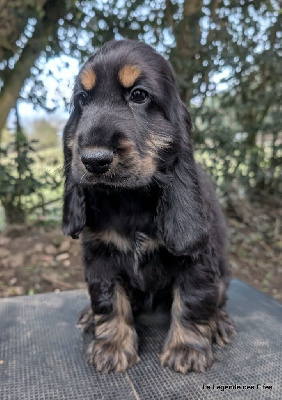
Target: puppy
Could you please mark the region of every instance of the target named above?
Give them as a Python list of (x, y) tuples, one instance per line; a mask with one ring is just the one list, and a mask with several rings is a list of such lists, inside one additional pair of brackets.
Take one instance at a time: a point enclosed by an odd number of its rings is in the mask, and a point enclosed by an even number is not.
[(138, 341), (133, 318), (133, 310), (149, 304), (155, 308), (161, 301), (171, 305), (171, 324), (160, 355), (160, 363), (182, 373), (191, 371), (204, 372), (214, 361), (212, 342), (222, 345), (229, 342), (235, 331), (232, 322), (224, 309), (229, 277), (226, 264), (226, 227), (212, 184), (194, 160), (191, 131), (191, 120), (187, 110), (181, 101), (170, 64), (149, 46), (136, 41), (123, 40), (108, 42), (88, 60), (82, 68), (75, 82), (72, 112), (64, 131), (65, 183), (63, 214), (63, 232), (77, 239), (82, 232), (83, 240), (83, 261), (91, 302), (91, 312), (86, 311), (82, 317), (82, 324), (86, 327), (91, 318), (95, 320), (95, 337), (87, 351), (87, 360), (101, 372), (124, 371), (138, 362)]

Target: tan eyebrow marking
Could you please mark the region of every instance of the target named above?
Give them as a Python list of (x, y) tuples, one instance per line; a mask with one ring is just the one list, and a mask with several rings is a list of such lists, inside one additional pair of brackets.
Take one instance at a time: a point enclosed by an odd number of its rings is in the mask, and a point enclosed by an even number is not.
[(95, 72), (91, 69), (86, 69), (82, 71), (81, 76), (81, 82), (85, 90), (91, 90), (95, 86), (96, 80), (96, 76)]
[(124, 65), (119, 71), (118, 76), (120, 81), (122, 85), (126, 88), (133, 86), (138, 77), (140, 76), (141, 72), (138, 66), (130, 65)]

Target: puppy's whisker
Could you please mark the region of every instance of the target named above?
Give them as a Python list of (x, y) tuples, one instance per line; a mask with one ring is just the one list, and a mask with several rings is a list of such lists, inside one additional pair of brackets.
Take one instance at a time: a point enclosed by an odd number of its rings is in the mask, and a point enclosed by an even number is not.
[(82, 183), (83, 179), (86, 174), (87, 173), (84, 173), (81, 178), (80, 181), (80, 185)]

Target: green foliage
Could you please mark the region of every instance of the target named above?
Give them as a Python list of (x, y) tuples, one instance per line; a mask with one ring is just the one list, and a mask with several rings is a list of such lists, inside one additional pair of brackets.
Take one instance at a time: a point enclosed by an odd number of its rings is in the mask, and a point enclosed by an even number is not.
[(281, 144), (282, 140), (281, 131), (281, 114), (279, 122), (279, 114), (281, 110), (282, 89), (281, 78), (281, 50), (280, 43), (282, 35), (282, 16), (279, 12), (279, 5), (277, 1), (258, 2), (240, 1), (223, 1), (214, 11), (214, 19), (213, 24), (215, 31), (213, 39), (210, 45), (217, 45), (217, 54), (214, 65), (210, 66), (209, 80), (214, 77), (215, 72), (222, 73), (222, 77), (219, 81), (215, 90), (208, 90), (202, 96), (198, 96), (196, 109), (197, 121), (195, 129), (196, 138), (201, 144), (198, 148), (209, 153), (210, 166), (217, 180), (222, 182), (222, 189), (228, 193), (229, 185), (233, 178), (237, 179), (250, 195), (262, 192), (269, 193), (281, 192), (282, 186), (281, 163), (282, 159)]
[(258, 195), (262, 191), (266, 194), (274, 194), (282, 191), (282, 152), (281, 139), (278, 138), (279, 133), (275, 131), (273, 126), (275, 122), (274, 118), (269, 125), (266, 121), (255, 134), (254, 143), (250, 143), (248, 134), (237, 117), (235, 108), (230, 106), (228, 107), (224, 105), (224, 100), (216, 101), (217, 97), (213, 97), (213, 104), (208, 104), (200, 110), (196, 109), (192, 109), (192, 114), (197, 115), (195, 119), (195, 139), (197, 151), (201, 160), (212, 175), (223, 193), (227, 194), (233, 179), (236, 179), (246, 191), (249, 196)]
[[(0, 85), (5, 93), (9, 77), (23, 61), (24, 50), (30, 45), (32, 52), (39, 52), (26, 84), (27, 90), (22, 90), (20, 98), (50, 111), (61, 105), (61, 98), (55, 95), (52, 105), (48, 104), (48, 82), (44, 69), (48, 60), (57, 56), (68, 55), (82, 62), (107, 40), (125, 38), (140, 39), (152, 45), (170, 61), (175, 69), (182, 99), (192, 112), (195, 123), (194, 134), (198, 154), (225, 194), (229, 189), (229, 185), (234, 178), (251, 194), (263, 191), (270, 193), (281, 191), (281, 163), (282, 159), (281, 116), (282, 85), (281, 80), (281, 57), (282, 19), (281, 8), (278, 0), (222, 0), (189, 0), (177, 1), (173, 0), (117, 1), (86, 1), (64, 0), (57, 2), (50, 0), (26, 0), (22, 2), (5, 0), (2, 13), (10, 23), (0, 33), (0, 57), (3, 61), (0, 67)], [(34, 48), (35, 44), (42, 43), (47, 37), (49, 42), (41, 48)], [(59, 68), (65, 68), (63, 60)], [(46, 31), (39, 31), (42, 25)]]
[(21, 46), (19, 42), (23, 39), (22, 35), (25, 30), (28, 23), (28, 19), (42, 17), (42, 15), (44, 0), (1, 0), (1, 13), (0, 36), (0, 61), (9, 59), (15, 55)]
[[(39, 172), (36, 177), (33, 168), (37, 160), (33, 146), (35, 140), (29, 141), (21, 129), (18, 122), (14, 140), (7, 145), (0, 148), (1, 163), (0, 164), (0, 200), (3, 206), (7, 223), (25, 223), (29, 209), (33, 206), (32, 201), (32, 196), (38, 197), (44, 202), (43, 194), (44, 189), (55, 190), (61, 185), (62, 181), (61, 174), (53, 174), (46, 170)], [(42, 158), (38, 160), (42, 162)]]

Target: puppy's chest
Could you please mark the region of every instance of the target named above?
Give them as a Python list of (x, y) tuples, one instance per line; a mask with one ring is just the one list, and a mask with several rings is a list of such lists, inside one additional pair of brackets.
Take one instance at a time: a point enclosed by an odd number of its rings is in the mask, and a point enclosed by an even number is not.
[(91, 209), (88, 227), (84, 231), (84, 240), (93, 243), (93, 250), (97, 253), (105, 251), (117, 260), (122, 260), (127, 266), (137, 277), (141, 275), (140, 265), (144, 271), (145, 266), (159, 251), (160, 243), (156, 236), (156, 226), (154, 221), (156, 212), (156, 197), (145, 195), (141, 192), (137, 197), (135, 193), (130, 196), (115, 197), (111, 196), (103, 199), (97, 198), (95, 205)]
[(158, 239), (143, 232), (137, 231), (128, 235), (123, 234), (109, 227), (106, 230), (94, 231), (89, 228), (84, 229), (84, 242), (88, 248), (89, 244), (97, 256), (100, 254), (107, 254), (111, 258), (111, 262), (117, 261), (116, 266), (126, 270), (129, 275), (134, 276), (138, 285), (143, 287), (151, 274), (155, 264), (159, 264), (159, 259), (158, 255), (161, 244)]
[(85, 228), (84, 233), (84, 242), (103, 245), (101, 246), (114, 250), (118, 253), (125, 255), (127, 254), (134, 257), (135, 262), (139, 264), (140, 262), (144, 260), (144, 257), (153, 253), (159, 249), (160, 243), (158, 239), (147, 233), (137, 231), (133, 233), (129, 234), (119, 232), (112, 227), (108, 226), (108, 227), (102, 230), (93, 230), (90, 228)]
[(158, 251), (160, 246), (160, 242), (157, 238), (151, 237), (144, 233), (140, 232), (136, 232), (135, 234), (135, 238), (132, 243), (132, 247), (134, 256), (134, 262), (133, 269), (135, 274), (140, 274), (139, 266), (148, 259), (152, 257), (154, 253)]

